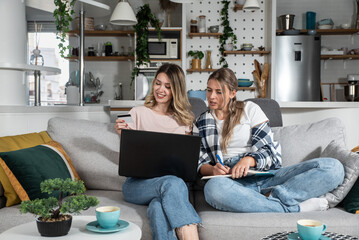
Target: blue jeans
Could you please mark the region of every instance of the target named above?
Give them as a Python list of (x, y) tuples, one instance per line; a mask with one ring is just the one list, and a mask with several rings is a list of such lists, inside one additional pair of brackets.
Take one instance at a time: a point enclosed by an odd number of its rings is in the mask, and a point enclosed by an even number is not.
[(194, 224), (201, 223), (201, 220), (189, 201), (188, 190), (187, 186), (182, 179), (171, 175), (149, 179), (127, 178), (123, 186), (123, 194), (126, 201), (137, 204), (144, 205), (148, 205), (147, 213), (152, 231), (153, 239), (177, 239), (174, 229), (189, 224)]
[[(219, 177), (210, 179), (205, 185), (204, 192), (206, 201), (215, 208), (223, 211), (238, 212), (300, 212), (299, 203), (311, 198), (320, 196), (335, 189), (338, 185), (342, 183), (344, 178), (344, 170), (343, 166), (338, 160), (331, 158), (317, 158), (294, 165), (275, 170), (269, 170), (276, 174), (273, 176), (253, 176), (236, 179)], [(239, 159), (235, 161), (225, 163), (232, 167)], [(269, 197), (262, 195), (270, 192)]]

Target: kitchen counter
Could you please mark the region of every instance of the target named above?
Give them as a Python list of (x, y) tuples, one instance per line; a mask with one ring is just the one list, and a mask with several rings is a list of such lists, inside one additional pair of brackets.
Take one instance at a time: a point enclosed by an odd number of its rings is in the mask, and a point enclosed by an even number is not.
[(320, 109), (324, 109), (343, 108), (359, 108), (359, 102), (313, 102), (310, 101), (306, 102), (278, 102), (280, 106), (281, 109), (288, 108), (305, 108)]
[(112, 111), (128, 111), (133, 107), (137, 106), (141, 106), (144, 105), (145, 100), (109, 100), (109, 104), (111, 112)]

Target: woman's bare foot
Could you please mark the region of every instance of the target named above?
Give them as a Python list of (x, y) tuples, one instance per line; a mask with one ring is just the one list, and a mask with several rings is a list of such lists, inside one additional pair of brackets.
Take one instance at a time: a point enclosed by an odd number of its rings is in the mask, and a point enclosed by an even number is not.
[(181, 227), (177, 228), (176, 229), (176, 233), (179, 240), (199, 240), (197, 225), (193, 224), (189, 224), (191, 225), (185, 225)]

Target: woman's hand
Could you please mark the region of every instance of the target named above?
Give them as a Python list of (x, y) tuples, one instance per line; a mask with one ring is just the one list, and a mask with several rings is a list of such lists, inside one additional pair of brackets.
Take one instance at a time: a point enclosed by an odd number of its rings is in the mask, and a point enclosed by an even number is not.
[(237, 178), (245, 177), (247, 174), (250, 167), (252, 167), (256, 166), (256, 162), (254, 158), (250, 156), (247, 156), (243, 158), (231, 169), (232, 178), (234, 179)]
[(116, 120), (116, 124), (114, 126), (115, 129), (120, 136), (121, 134), (121, 130), (124, 129), (130, 129), (128, 125), (125, 121), (126, 120), (124, 120), (120, 118), (119, 118), (117, 119)]
[(222, 164), (218, 163), (214, 166), (213, 165), (212, 174), (213, 175), (222, 175), (229, 174), (230, 172), (230, 168), (227, 166), (223, 166)]

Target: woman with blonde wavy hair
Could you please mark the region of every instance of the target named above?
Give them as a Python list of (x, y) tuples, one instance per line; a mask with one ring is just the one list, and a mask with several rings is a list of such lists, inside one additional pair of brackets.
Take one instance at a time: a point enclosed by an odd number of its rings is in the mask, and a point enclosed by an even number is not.
[[(127, 178), (123, 186), (123, 194), (126, 201), (137, 204), (148, 205), (147, 213), (150, 223), (153, 239), (198, 239), (198, 235), (197, 224), (201, 223), (201, 220), (189, 201), (187, 186), (183, 180), (173, 175), (167, 175), (165, 176), (147, 179), (140, 179), (131, 177)], [(115, 130), (120, 134), (122, 129), (130, 129), (161, 132), (181, 134), (191, 134), (194, 117), (187, 97), (185, 79), (183, 71), (180, 67), (174, 64), (163, 64), (157, 71), (144, 105), (132, 108), (129, 113), (132, 119), (132, 123), (127, 123), (122, 119), (116, 119)]]
[[(282, 160), (279, 143), (274, 141), (268, 118), (258, 105), (250, 101), (236, 101), (237, 85), (237, 79), (233, 71), (227, 68), (221, 68), (210, 75), (207, 84), (207, 97), (209, 110), (201, 115), (196, 121), (196, 125), (202, 138), (201, 151), (198, 169), (199, 173), (204, 176), (223, 176), (221, 177), (210, 177), (204, 188), (205, 199), (211, 206), (222, 211), (241, 212), (295, 212), (318, 211), (328, 209), (328, 201), (320, 196), (336, 188), (344, 179), (344, 170), (342, 165), (338, 160), (331, 158), (316, 158), (294, 165), (281, 168)], [(247, 176), (250, 168), (260, 171), (269, 171), (271, 175), (259, 176)], [(330, 179), (330, 181), (323, 181), (323, 179)]]

